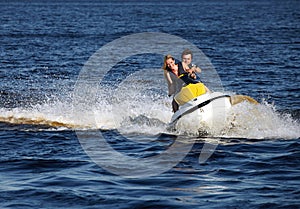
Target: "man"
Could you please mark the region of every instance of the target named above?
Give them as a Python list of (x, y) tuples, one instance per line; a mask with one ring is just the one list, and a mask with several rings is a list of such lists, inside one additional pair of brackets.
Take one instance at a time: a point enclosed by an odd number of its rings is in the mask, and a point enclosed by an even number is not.
[(186, 63), (191, 69), (198, 73), (201, 73), (201, 69), (197, 66), (194, 64), (192, 64), (193, 54), (191, 50), (187, 49), (185, 49), (182, 53), (182, 62)]

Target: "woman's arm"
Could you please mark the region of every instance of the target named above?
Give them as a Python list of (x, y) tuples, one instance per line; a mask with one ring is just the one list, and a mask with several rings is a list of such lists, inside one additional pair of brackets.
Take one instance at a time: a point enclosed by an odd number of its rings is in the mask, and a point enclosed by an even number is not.
[(166, 70), (164, 70), (164, 76), (167, 82), (168, 86), (168, 96), (170, 96), (174, 94), (175, 92), (175, 87), (170, 75), (170, 74), (171, 73)]

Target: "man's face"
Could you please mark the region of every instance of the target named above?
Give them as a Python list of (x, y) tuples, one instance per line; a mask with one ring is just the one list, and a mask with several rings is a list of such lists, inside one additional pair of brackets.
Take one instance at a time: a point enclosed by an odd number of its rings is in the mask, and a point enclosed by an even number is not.
[(189, 55), (183, 55), (182, 58), (182, 62), (186, 63), (187, 65), (191, 64), (192, 58), (191, 54), (187, 54)]

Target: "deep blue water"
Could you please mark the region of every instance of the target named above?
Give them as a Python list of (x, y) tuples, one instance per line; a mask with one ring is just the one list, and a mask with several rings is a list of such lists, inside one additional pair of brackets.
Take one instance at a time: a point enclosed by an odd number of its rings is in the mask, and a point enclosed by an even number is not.
[[(300, 1), (194, 1), (0, 1), (0, 152), (0, 208), (209, 208), (300, 208), (300, 121), (299, 79), (300, 75)], [(84, 98), (80, 111), (73, 111), (74, 94), (80, 73), (92, 55), (103, 46), (126, 36), (146, 32), (171, 35), (184, 39), (199, 48), (212, 63), (220, 79), (225, 92), (248, 95), (262, 103), (254, 108), (246, 104), (236, 107), (235, 124), (219, 133), (199, 136), (185, 129), (180, 132), (170, 132), (166, 127), (172, 113), (165, 82), (161, 68), (164, 54), (138, 54), (123, 60), (106, 73), (99, 85), (96, 99)], [(86, 138), (91, 150), (100, 134), (120, 154), (137, 159), (137, 166), (128, 162), (128, 167), (120, 163), (117, 172), (138, 172), (143, 160), (161, 154), (177, 141), (183, 141), (184, 146), (191, 145), (189, 152), (180, 160), (164, 172), (155, 175), (129, 178), (117, 174), (93, 161), (82, 143)], [(148, 168), (150, 173), (166, 166), (183, 153), (179, 150), (164, 161)], [(112, 162), (122, 163), (122, 159), (112, 158), (103, 151), (104, 164), (108, 165)], [(209, 71), (203, 66), (203, 81), (213, 90), (215, 84), (205, 79)], [(120, 48), (119, 53), (131, 52), (138, 43)], [(103, 69), (111, 56), (101, 58)], [(206, 154), (209, 158), (199, 163), (199, 159)], [(162, 45), (169, 41), (162, 38)], [(176, 47), (165, 46), (176, 51)]]

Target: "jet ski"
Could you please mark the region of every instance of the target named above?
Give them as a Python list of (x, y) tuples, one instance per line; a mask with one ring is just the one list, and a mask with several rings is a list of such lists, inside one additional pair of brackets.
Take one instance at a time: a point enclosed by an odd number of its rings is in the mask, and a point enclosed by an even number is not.
[(175, 125), (178, 121), (184, 117), (187, 118), (197, 118), (200, 124), (201, 125), (210, 128), (224, 124), (224, 120), (226, 119), (226, 115), (232, 106), (231, 101), (231, 96), (220, 92), (216, 92), (210, 93), (208, 92), (195, 98), (187, 102), (183, 105), (179, 107), (179, 110), (174, 113), (171, 119), (170, 124), (171, 126)]
[(229, 112), (232, 106), (245, 101), (254, 104), (259, 104), (256, 100), (248, 96), (244, 95), (230, 95), (220, 92), (206, 92), (206, 93), (192, 99), (179, 107), (179, 110), (174, 113), (168, 126), (175, 128), (177, 123), (181, 121), (191, 123), (198, 123), (198, 127), (204, 130), (222, 130), (228, 122), (227, 120)]

